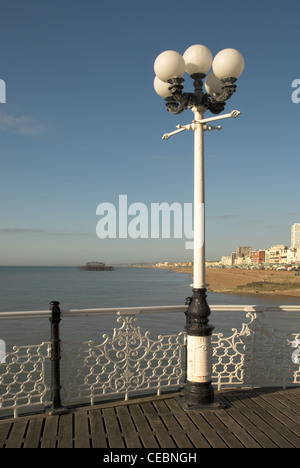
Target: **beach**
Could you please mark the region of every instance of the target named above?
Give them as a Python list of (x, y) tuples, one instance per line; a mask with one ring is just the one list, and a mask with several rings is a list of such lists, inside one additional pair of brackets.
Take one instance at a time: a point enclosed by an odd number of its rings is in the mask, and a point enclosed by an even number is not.
[[(296, 276), (296, 271), (256, 270), (247, 270), (235, 268), (206, 268), (206, 278), (208, 285), (208, 290), (218, 293), (239, 294), (274, 294), (300, 297), (300, 276)], [(192, 267), (166, 267), (175, 272), (193, 274)]]

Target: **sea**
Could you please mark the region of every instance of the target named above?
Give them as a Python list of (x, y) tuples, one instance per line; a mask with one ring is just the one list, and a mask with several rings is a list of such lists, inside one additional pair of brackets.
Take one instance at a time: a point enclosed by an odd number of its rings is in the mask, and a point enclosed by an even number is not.
[[(86, 271), (73, 267), (31, 267), (1, 266), (0, 271), (0, 312), (48, 310), (52, 301), (59, 301), (62, 312), (73, 309), (149, 306), (184, 305), (187, 297), (192, 295), (191, 276), (185, 273), (177, 273), (170, 270), (163, 269), (132, 267), (116, 267), (111, 271)], [(16, 346), (35, 344), (50, 340), (50, 324), (48, 318), (27, 319), (22, 318), (0, 320), (0, 339), (6, 343), (7, 351)], [(61, 340), (79, 342), (93, 340), (103, 341), (103, 334), (112, 335), (114, 328), (120, 327), (116, 316), (104, 316), (100, 317), (63, 317), (60, 326)], [(287, 296), (233, 295), (209, 292), (207, 298), (209, 305), (300, 305), (300, 298)], [(149, 330), (153, 338), (163, 334), (171, 334), (184, 331), (185, 317), (183, 313), (165, 313), (141, 315), (134, 326), (140, 326), (142, 330)], [(231, 335), (234, 329), (240, 329), (243, 323), (248, 321), (245, 312), (226, 312), (212, 312), (210, 322), (215, 328), (214, 332)], [(281, 332), (300, 333), (300, 312), (275, 312), (268, 315), (269, 326)]]

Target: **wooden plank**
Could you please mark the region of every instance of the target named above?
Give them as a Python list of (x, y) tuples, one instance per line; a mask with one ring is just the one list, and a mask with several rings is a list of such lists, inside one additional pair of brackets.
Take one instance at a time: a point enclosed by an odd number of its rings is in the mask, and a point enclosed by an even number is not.
[(74, 414), (74, 444), (75, 448), (90, 448), (90, 444), (89, 425), (87, 412), (83, 411)]
[(205, 438), (209, 443), (212, 448), (227, 448), (227, 445), (225, 443), (208, 423), (203, 417), (201, 413), (201, 410), (190, 410), (189, 409), (188, 414), (191, 419), (198, 428)]
[(152, 404), (149, 402), (140, 405), (151, 426), (155, 436), (158, 442), (160, 447), (165, 448), (177, 448), (173, 440), (170, 436), (167, 430)]
[(97, 407), (81, 408), (69, 414), (58, 416), (43, 415), (23, 416), (18, 419), (12, 418), (0, 421), (0, 448), (46, 448), (81, 447), (118, 448), (133, 447), (158, 448), (193, 447), (198, 448), (207, 447), (265, 447), (300, 448), (300, 389), (279, 390), (269, 389), (241, 390), (241, 389), (222, 391), (222, 398), (231, 403), (231, 407), (218, 410), (193, 410), (185, 411), (172, 396), (156, 398), (141, 398), (127, 402), (107, 403)]
[[(300, 424), (300, 413), (299, 411), (300, 407), (299, 407), (292, 402), (290, 402), (283, 397), (279, 395), (268, 395), (264, 394), (260, 396), (262, 400), (267, 403), (278, 411), (286, 415), (297, 424)], [(256, 401), (255, 398), (254, 401)]]
[(44, 428), (41, 440), (41, 448), (56, 448), (57, 442), (58, 436), (57, 438), (58, 425), (59, 417), (56, 415), (55, 415), (45, 418), (45, 421)]
[(251, 435), (254, 440), (256, 440), (260, 447), (265, 448), (277, 448), (281, 445), (274, 441), (273, 437), (277, 433), (272, 434), (271, 428), (267, 426), (262, 426), (261, 418), (256, 416), (253, 412), (248, 410), (246, 406), (235, 403), (234, 408), (232, 408), (231, 413), (232, 417)]
[(43, 418), (38, 418), (40, 419), (33, 419), (29, 422), (29, 426), (27, 431), (25, 440), (24, 444), (24, 448), (39, 448), (42, 429), (43, 423)]
[(292, 388), (294, 389), (283, 390), (278, 393), (284, 395), (287, 400), (291, 401), (298, 406), (300, 406), (300, 393), (299, 388)]
[(58, 439), (58, 443), (57, 447), (60, 448), (73, 448), (73, 415), (74, 414), (70, 413), (68, 414), (64, 414), (59, 417)]
[(218, 412), (213, 411), (206, 409), (202, 409), (202, 415), (211, 426), (224, 441), (226, 445), (230, 448), (244, 448), (243, 444), (240, 441), (225, 425), (217, 416)]
[[(268, 402), (268, 401), (263, 398), (263, 401), (257, 398), (251, 398), (251, 409), (255, 409), (253, 411), (260, 412), (261, 407), (268, 413), (276, 419), (299, 437), (300, 437), (300, 420), (299, 416), (295, 415), (290, 408), (285, 408), (278, 410), (279, 409)], [(257, 404), (256, 408), (253, 404)]]
[(172, 414), (170, 410), (164, 401), (158, 401), (153, 403), (158, 413), (164, 422), (165, 425), (171, 435), (175, 441), (178, 448), (193, 448), (193, 445), (186, 435), (184, 429), (179, 425), (177, 421)]
[(240, 441), (244, 446), (246, 448), (261, 448), (261, 446), (251, 435), (247, 430), (248, 429), (252, 432), (252, 425), (246, 424), (243, 428), (242, 422), (244, 422), (239, 420), (239, 412), (233, 408), (229, 408), (225, 410), (222, 409), (218, 410), (217, 416)]
[(192, 421), (188, 416), (188, 415), (176, 401), (175, 399), (169, 399), (165, 401), (167, 405), (170, 409), (181, 426), (182, 426), (189, 438), (192, 442), (195, 448), (211, 448), (210, 444), (207, 441)]
[(143, 446), (146, 448), (159, 448), (158, 443), (154, 436), (147, 420), (142, 410), (138, 404), (134, 405), (129, 405), (129, 410), (140, 437), (142, 441)]
[(117, 414), (125, 440), (126, 448), (141, 448), (142, 445), (137, 433), (127, 406), (121, 406), (116, 409)]
[(90, 410), (89, 413), (90, 426), (92, 446), (94, 448), (107, 448), (107, 442), (104, 428), (103, 419), (100, 410)]
[(12, 426), (12, 423), (6, 423), (1, 422), (0, 427), (0, 448), (4, 448), (8, 435)]
[(13, 425), (12, 429), (9, 435), (8, 439), (6, 443), (6, 448), (21, 448), (24, 440), (24, 437), (28, 422), (27, 420), (23, 420), (21, 421), (16, 421)]
[(292, 448), (295, 446), (300, 448), (300, 441), (299, 437), (295, 436), (291, 431), (280, 422), (280, 415), (277, 419), (267, 412), (263, 403), (261, 407), (258, 407), (256, 403), (249, 397), (245, 402), (251, 411), (248, 416), (253, 418), (252, 414), (253, 410), (259, 417), (259, 426), (261, 430), (268, 434), (268, 435), (278, 447), (283, 448)]
[(112, 448), (124, 448), (125, 446), (117, 418), (114, 408), (104, 408), (102, 411), (103, 416), (107, 435), (109, 447)]

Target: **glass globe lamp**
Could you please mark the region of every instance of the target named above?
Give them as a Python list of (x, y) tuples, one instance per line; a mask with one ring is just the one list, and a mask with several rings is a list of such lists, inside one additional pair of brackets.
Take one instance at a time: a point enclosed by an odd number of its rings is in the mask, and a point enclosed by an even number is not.
[(169, 89), (170, 85), (169, 83), (162, 81), (156, 76), (154, 79), (154, 88), (157, 94), (163, 98), (166, 98), (172, 95)]
[(205, 88), (207, 93), (211, 95), (213, 94), (217, 94), (218, 95), (222, 94), (222, 89), (224, 85), (220, 79), (216, 77), (212, 70), (207, 76), (205, 80)]
[(212, 64), (213, 58), (211, 51), (204, 45), (197, 44), (188, 48), (183, 55), (185, 63), (186, 71), (190, 76), (197, 73), (201, 73), (206, 75), (210, 69)]
[(154, 71), (156, 75), (161, 81), (166, 82), (173, 78), (180, 78), (184, 75), (185, 71), (185, 62), (181, 54), (175, 51), (169, 50), (160, 54), (156, 59), (154, 65)]
[(229, 48), (221, 51), (216, 55), (213, 61), (212, 67), (213, 71), (217, 78), (222, 79), (229, 77), (235, 78), (237, 79), (242, 73), (244, 69), (245, 63), (244, 59), (242, 55), (238, 50)]

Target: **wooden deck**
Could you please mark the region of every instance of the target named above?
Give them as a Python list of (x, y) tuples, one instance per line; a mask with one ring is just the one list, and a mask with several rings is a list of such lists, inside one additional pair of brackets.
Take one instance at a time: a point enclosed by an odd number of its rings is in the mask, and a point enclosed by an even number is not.
[(266, 388), (251, 390), (223, 390), (215, 396), (229, 405), (224, 409), (207, 409), (184, 411), (175, 398), (180, 394), (170, 394), (157, 397), (146, 397), (124, 402), (117, 402), (73, 409), (67, 414), (59, 416), (51, 416), (45, 413), (11, 419), (0, 420), (0, 448), (93, 448), (112, 449), (117, 448), (182, 449), (207, 448), (300, 448), (300, 387), (284, 390)]

